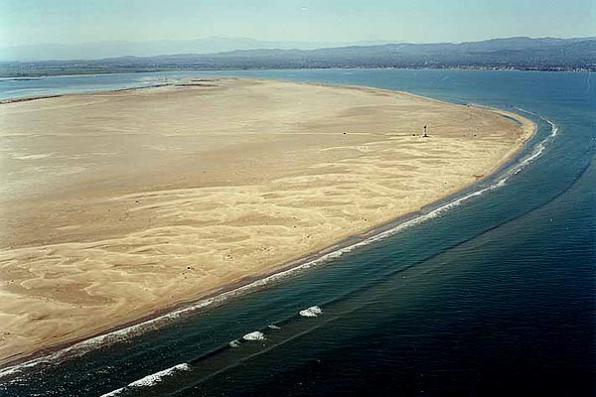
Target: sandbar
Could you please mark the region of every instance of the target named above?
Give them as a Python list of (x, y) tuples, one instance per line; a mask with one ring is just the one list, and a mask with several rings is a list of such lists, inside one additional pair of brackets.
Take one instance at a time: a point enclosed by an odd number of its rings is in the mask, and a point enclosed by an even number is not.
[[(443, 199), (490, 175), (515, 155), (535, 131), (535, 123), (517, 114), (473, 106), (452, 104), (405, 93), (369, 88), (227, 78), (191, 81), (144, 89), (70, 95), (0, 104), (0, 362), (0, 366), (119, 327), (274, 272), (290, 262), (319, 251)], [(422, 136), (425, 124), (429, 137)]]

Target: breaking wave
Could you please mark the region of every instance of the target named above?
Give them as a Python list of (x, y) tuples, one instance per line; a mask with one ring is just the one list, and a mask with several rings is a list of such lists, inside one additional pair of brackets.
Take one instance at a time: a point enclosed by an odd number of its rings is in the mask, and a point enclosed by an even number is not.
[(132, 388), (149, 387), (161, 382), (164, 377), (171, 376), (176, 372), (181, 371), (190, 371), (190, 366), (186, 363), (182, 363), (161, 371), (152, 374), (130, 383), (126, 386), (112, 391), (108, 393), (102, 395), (99, 397), (114, 397), (119, 395), (123, 392)]
[(243, 339), (247, 341), (260, 341), (265, 339), (265, 335), (260, 331), (253, 331), (243, 336)]
[(318, 306), (312, 306), (299, 312), (300, 316), (307, 317), (316, 317), (321, 314), (322, 314), (322, 309)]

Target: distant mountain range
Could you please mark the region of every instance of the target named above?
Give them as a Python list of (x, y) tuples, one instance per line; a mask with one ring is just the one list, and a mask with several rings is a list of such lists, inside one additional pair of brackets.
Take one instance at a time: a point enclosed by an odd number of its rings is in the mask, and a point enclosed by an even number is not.
[[(241, 49), (252, 45), (256, 48), (208, 53), (197, 53), (197, 51), (181, 54), (150, 56), (125, 56), (90, 60), (86, 59), (25, 62), (4, 62), (0, 64), (0, 76), (30, 76), (60, 74), (128, 72), (171, 70), (247, 69), (320, 68), (460, 68), (483, 69), (556, 70), (585, 70), (596, 71), (596, 37), (564, 39), (548, 38), (536, 39), (521, 37), (475, 42), (459, 43), (414, 44), (408, 43), (368, 45), (357, 45), (310, 49), (292, 49), (292, 43), (247, 41), (242, 44)], [(205, 41), (200, 47), (201, 52), (210, 48), (223, 48), (227, 46), (239, 46), (238, 38), (231, 42), (223, 38), (219, 47), (211, 39), (209, 47)], [(274, 44), (279, 48), (257, 48)], [(192, 42), (187, 42), (193, 50)]]
[(135, 42), (125, 41), (112, 41), (71, 44), (45, 44), (16, 46), (0, 48), (0, 62), (16, 61), (31, 62), (53, 60), (89, 60), (125, 56), (147, 57), (168, 54), (204, 54), (240, 50), (267, 49), (300, 49), (304, 50), (331, 47), (341, 47), (351, 45), (372, 45), (385, 44), (389, 42), (358, 42), (354, 43), (330, 42), (276, 41), (267, 41), (248, 38), (212, 37), (189, 40), (164, 40)]

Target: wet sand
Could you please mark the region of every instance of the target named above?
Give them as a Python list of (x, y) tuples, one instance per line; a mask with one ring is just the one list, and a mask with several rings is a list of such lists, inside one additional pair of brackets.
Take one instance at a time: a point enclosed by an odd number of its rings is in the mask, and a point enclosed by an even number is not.
[[(455, 105), (406, 94), (374, 89), (229, 79), (221, 79), (145, 89), (58, 97), (0, 104), (0, 288), (0, 365), (39, 351), (79, 340), (250, 281), (272, 272), (297, 259), (363, 233), (463, 189), (503, 165), (533, 133), (535, 124), (518, 115), (470, 106)], [(421, 137), (423, 125), (428, 125), (429, 138)]]

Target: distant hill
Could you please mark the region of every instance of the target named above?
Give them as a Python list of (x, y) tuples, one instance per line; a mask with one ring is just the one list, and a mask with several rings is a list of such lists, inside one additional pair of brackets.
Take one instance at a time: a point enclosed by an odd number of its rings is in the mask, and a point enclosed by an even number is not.
[(101, 73), (169, 70), (242, 69), (328, 68), (453, 68), (543, 70), (585, 70), (596, 71), (596, 37), (567, 39), (545, 38), (537, 39), (517, 37), (476, 42), (459, 43), (411, 44), (407, 43), (311, 49), (261, 49), (237, 50), (208, 54), (189, 53), (146, 57), (129, 56), (91, 60), (24, 62), (7, 62), (0, 64), (0, 76), (29, 76), (59, 74)]
[(49, 44), (14, 46), (0, 48), (0, 62), (18, 61), (27, 62), (32, 62), (52, 60), (89, 60), (123, 56), (149, 57), (164, 54), (179, 54), (183, 53), (202, 54), (239, 50), (274, 48), (281, 49), (314, 49), (326, 47), (337, 47), (355, 44), (361, 45), (380, 44), (376, 43), (304, 42), (298, 41), (266, 41), (240, 37), (236, 38), (228, 37), (207, 37), (207, 38), (187, 40), (159, 40), (135, 42), (125, 41), (111, 41), (74, 44)]

